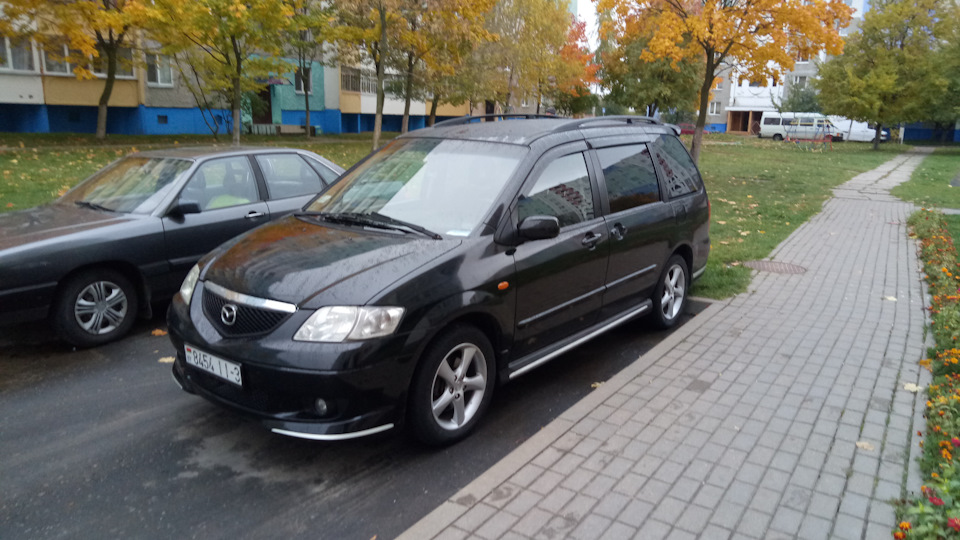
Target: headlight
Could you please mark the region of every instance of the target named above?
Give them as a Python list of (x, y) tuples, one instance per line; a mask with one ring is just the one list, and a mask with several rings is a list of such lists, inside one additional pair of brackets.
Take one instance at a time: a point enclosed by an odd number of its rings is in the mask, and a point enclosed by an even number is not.
[(294, 340), (317, 342), (341, 342), (349, 340), (364, 340), (392, 334), (398, 326), (404, 312), (402, 307), (384, 307), (328, 306), (319, 309), (307, 319), (294, 336)]
[(179, 292), (185, 303), (189, 306), (197, 282), (200, 274), (200, 269), (199, 265), (194, 265), (187, 275), (182, 284)]

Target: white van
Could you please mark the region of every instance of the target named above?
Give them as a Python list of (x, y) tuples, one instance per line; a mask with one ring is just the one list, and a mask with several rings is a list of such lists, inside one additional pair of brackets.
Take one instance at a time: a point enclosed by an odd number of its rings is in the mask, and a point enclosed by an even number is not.
[[(875, 136), (875, 131), (870, 124), (853, 120), (840, 116), (829, 116), (828, 118), (843, 136), (843, 139), (849, 141), (868, 142), (872, 142)], [(889, 130), (881, 130), (881, 142), (887, 141), (889, 137)]]
[(796, 113), (788, 112), (780, 113), (776, 111), (766, 111), (762, 113), (759, 138), (770, 137), (777, 141), (785, 139), (825, 139), (842, 140), (839, 131), (826, 116), (816, 113)]

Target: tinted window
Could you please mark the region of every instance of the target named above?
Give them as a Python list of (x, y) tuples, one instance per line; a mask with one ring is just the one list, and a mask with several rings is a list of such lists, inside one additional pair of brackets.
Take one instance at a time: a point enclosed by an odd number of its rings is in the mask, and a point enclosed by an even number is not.
[(520, 201), (518, 210), (520, 220), (533, 215), (557, 216), (561, 227), (576, 224), (594, 218), (593, 195), (583, 154), (578, 153), (559, 158), (550, 163), (540, 174), (529, 194)]
[(315, 159), (307, 158), (309, 162), (321, 177), (324, 183), (327, 184), (333, 183), (339, 176), (341, 174), (329, 168), (321, 162)]
[(316, 171), (312, 168), (297, 154), (278, 154), (274, 155), (257, 155), (256, 158), (263, 173), (270, 199), (279, 199), (317, 193), (323, 189), (323, 183)]
[(201, 165), (181, 194), (181, 199), (195, 200), (199, 202), (202, 209), (213, 209), (246, 204), (259, 200), (255, 178), (247, 158), (243, 156), (211, 160)]
[(630, 145), (618, 147), (601, 149), (597, 152), (603, 171), (611, 212), (616, 212), (659, 201), (660, 197), (657, 179), (652, 160), (646, 145)]
[(700, 177), (695, 165), (683, 146), (676, 137), (661, 135), (656, 141), (650, 144), (651, 149), (664, 175), (665, 188), (669, 197), (676, 197), (699, 191), (701, 184)]
[(780, 125), (781, 123), (781, 119), (777, 117), (772, 117), (774, 118), (767, 117), (769, 118), (764, 118), (764, 125)]

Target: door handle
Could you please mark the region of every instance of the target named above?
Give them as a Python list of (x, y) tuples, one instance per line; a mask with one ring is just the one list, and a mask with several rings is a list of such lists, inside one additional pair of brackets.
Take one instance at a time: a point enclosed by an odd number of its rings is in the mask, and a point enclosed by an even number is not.
[(622, 240), (626, 234), (629, 229), (620, 223), (616, 223), (610, 231), (612, 236), (617, 240)]
[(598, 234), (592, 232), (588, 232), (582, 240), (582, 245), (587, 247), (591, 250), (595, 248), (597, 243), (601, 240), (602, 236)]
[(265, 213), (256, 211), (251, 211), (244, 217), (247, 219), (254, 219), (262, 217), (266, 215)]

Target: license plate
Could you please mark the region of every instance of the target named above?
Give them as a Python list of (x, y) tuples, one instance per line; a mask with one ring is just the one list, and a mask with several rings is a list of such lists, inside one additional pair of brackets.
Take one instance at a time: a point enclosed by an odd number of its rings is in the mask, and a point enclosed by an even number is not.
[(189, 345), (184, 345), (186, 362), (193, 366), (236, 385), (242, 386), (241, 370), (239, 364), (222, 359), (208, 353), (199, 350)]

